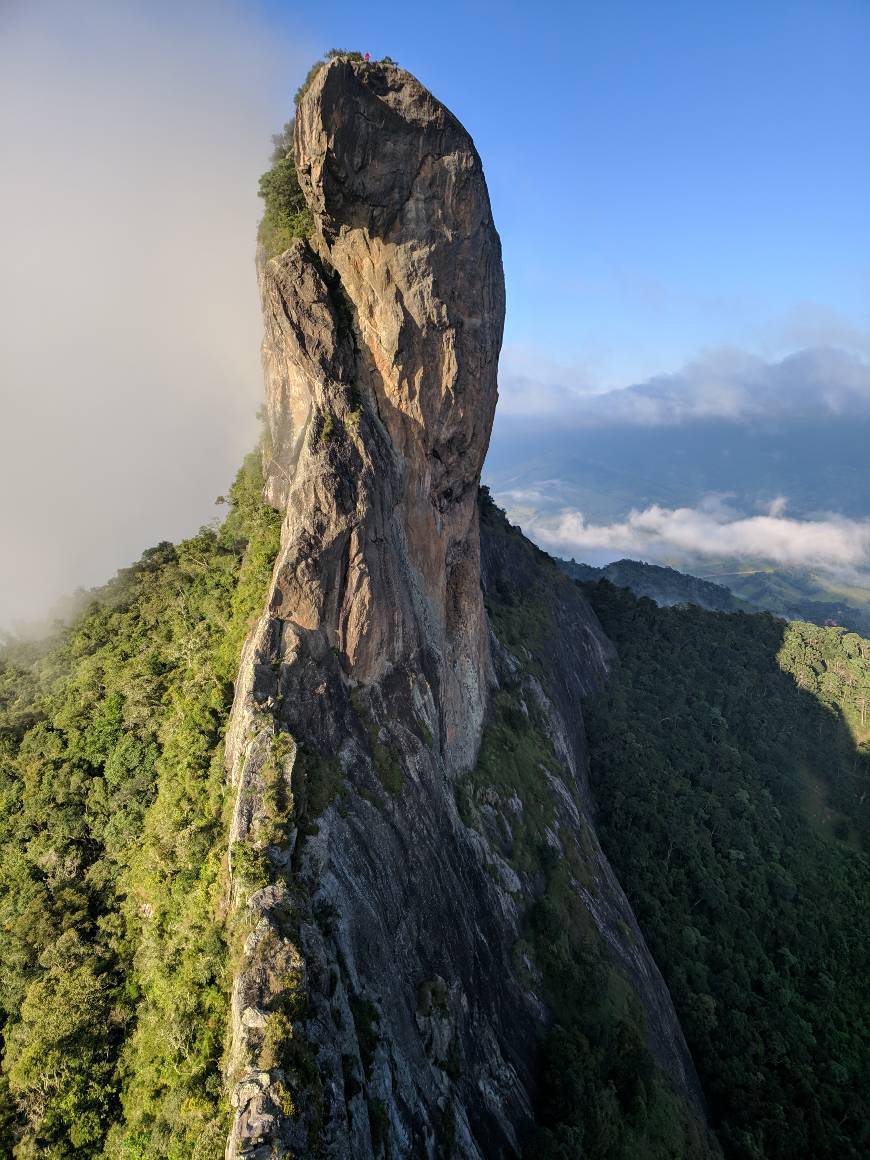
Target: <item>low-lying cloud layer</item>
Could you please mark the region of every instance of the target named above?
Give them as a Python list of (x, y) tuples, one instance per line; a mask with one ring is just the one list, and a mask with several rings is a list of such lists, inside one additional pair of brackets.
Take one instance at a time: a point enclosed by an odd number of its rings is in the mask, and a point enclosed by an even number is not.
[(44, 616), (56, 599), (76, 586), (101, 582), (158, 540), (188, 535), (215, 513), (213, 503), (256, 438), (256, 411), (262, 392), (258, 353), (260, 324), (253, 264), (257, 178), (267, 162), (270, 136), (292, 105), (292, 92), (312, 52), (281, 45), (241, 2), (189, 2), (15, 0), (0, 4), (0, 130), (3, 147), (3, 180), (0, 184), (0, 492), (0, 536), (5, 560), (0, 576), (0, 627)]
[(655, 504), (643, 510), (632, 510), (626, 519), (608, 524), (589, 524), (579, 510), (565, 509), (553, 514), (540, 514), (523, 507), (522, 497), (503, 496), (502, 500), (530, 537), (554, 554), (604, 562), (626, 556), (654, 562), (691, 558), (744, 559), (792, 568), (804, 568), (846, 577), (857, 583), (870, 583), (870, 520), (853, 520), (834, 515), (814, 520), (800, 520), (787, 517), (785, 497), (773, 501), (766, 513), (747, 515), (736, 512), (716, 496), (700, 507), (669, 509)]
[(676, 373), (656, 376), (642, 383), (615, 390), (596, 391), (579, 372), (543, 365), (537, 370), (531, 367), (528, 355), (513, 355), (509, 350), (503, 363), (500, 410), (505, 415), (578, 426), (625, 424), (657, 426), (680, 424), (698, 420), (750, 421), (757, 419), (792, 419), (817, 416), (870, 415), (870, 364), (862, 353), (831, 347), (804, 349), (773, 363), (741, 350), (709, 351)]

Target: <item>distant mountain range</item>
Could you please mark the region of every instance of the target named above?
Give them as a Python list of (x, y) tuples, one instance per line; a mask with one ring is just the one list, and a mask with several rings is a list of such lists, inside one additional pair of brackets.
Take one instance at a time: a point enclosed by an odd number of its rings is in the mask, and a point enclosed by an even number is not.
[[(786, 618), (838, 624), (867, 635), (870, 623), (870, 473), (867, 468), (870, 421), (864, 404), (866, 368), (855, 363), (856, 390), (840, 410), (824, 404), (825, 393), (814, 379), (815, 414), (807, 401), (809, 389), (795, 391), (791, 409), (786, 371), (797, 374), (802, 360), (779, 363), (778, 394), (761, 392), (757, 413), (686, 417), (688, 386), (670, 384), (666, 408), (656, 387), (656, 418), (640, 422), (640, 395), (649, 403), (650, 390), (626, 389), (622, 418), (603, 407), (580, 412), (568, 402), (564, 415), (505, 416), (497, 422), (484, 476), (497, 503), (540, 545), (557, 556), (575, 558), (612, 580), (668, 605), (680, 598), (709, 609), (726, 606), (712, 588), (726, 589), (746, 607), (766, 609)], [(845, 400), (848, 377), (840, 366), (837, 382)], [(805, 368), (797, 382), (812, 381)], [(714, 582), (707, 588), (696, 587), (701, 580)]]
[(667, 567), (626, 559), (597, 567), (571, 560), (559, 560), (560, 567), (572, 578), (586, 583), (605, 578), (618, 587), (630, 589), (635, 595), (649, 597), (662, 607), (690, 604), (712, 611), (768, 611), (789, 620), (801, 620), (823, 626), (840, 626), (864, 635), (870, 634), (870, 591), (834, 585), (808, 572), (762, 569), (721, 574), (719, 583)]
[(789, 420), (781, 417), (749, 423), (714, 418), (667, 426), (620, 425), (554, 427), (550, 422), (510, 418), (497, 424), (485, 469), (485, 480), (497, 500), (516, 516), (520, 505), (529, 504), (542, 511), (565, 507), (581, 510), (588, 521), (603, 522), (624, 518), (631, 509), (658, 504), (669, 508), (694, 507), (711, 494), (726, 496), (734, 506), (748, 513), (760, 511), (779, 496), (787, 497), (789, 515), (804, 519), (831, 512), (856, 519), (870, 516), (870, 473), (867, 469), (870, 420), (863, 416), (832, 416)]
[(753, 610), (726, 587), (665, 567), (624, 559), (599, 568), (572, 560), (559, 560), (560, 567), (573, 579), (585, 582), (606, 579), (618, 587), (630, 589), (635, 595), (649, 597), (662, 607), (692, 604), (711, 611), (725, 611)]

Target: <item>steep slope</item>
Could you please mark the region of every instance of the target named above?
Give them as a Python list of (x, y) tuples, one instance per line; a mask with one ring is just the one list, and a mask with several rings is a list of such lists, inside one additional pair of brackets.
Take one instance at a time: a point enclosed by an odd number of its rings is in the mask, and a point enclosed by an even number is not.
[(76, 625), (45, 651), (0, 658), (0, 894), (3, 1060), (0, 1075), (0, 1154), (20, 1160), (210, 1160), (230, 1156), (436, 1157), (705, 1156), (710, 1152), (698, 1082), (667, 990), (595, 834), (580, 704), (610, 671), (614, 654), (580, 590), (495, 510), (477, 486), (492, 422), (504, 305), (499, 250), (478, 155), (461, 125), (404, 71), (340, 57), (310, 77), (298, 114), (294, 163), (290, 226), (279, 214), (268, 238), (315, 229), (272, 259), (260, 252), (268, 429), (262, 461), (249, 456), (232, 490), (227, 521), (179, 545), (162, 544), (99, 593)]
[(600, 832), (674, 995), (727, 1156), (737, 1160), (865, 1157), (870, 1147), (867, 1077), (870, 1064), (870, 990), (867, 985), (870, 938), (870, 827), (867, 705), (870, 700), (870, 643), (850, 633), (758, 615), (710, 613), (693, 607), (664, 609), (604, 582), (584, 587), (618, 649), (621, 665), (589, 714), (592, 785), (600, 806)]
[[(600, 1087), (600, 1117), (613, 1119), (611, 1072), (648, 1058), (647, 1087), (625, 1089), (626, 1123), (617, 1132), (652, 1156), (703, 1150), (703, 1114), (694, 1073), (670, 1000), (591, 826), (578, 699), (607, 672), (612, 653), (581, 596), (551, 565), (544, 584), (534, 548), (497, 531), (488, 550), (487, 587), (546, 600), (535, 647), (492, 640), (481, 591), (477, 484), (491, 429), (504, 304), (500, 251), (478, 156), (464, 129), (413, 77), (393, 66), (337, 58), (317, 72), (298, 104), (294, 159), (315, 232), (261, 266), (267, 408), (271, 439), (267, 494), (285, 513), (281, 547), (265, 612), (245, 646), (227, 744), (228, 772), (236, 795), (230, 837), (235, 956), (228, 1080), (235, 1113), (227, 1155), (252, 1157), (316, 1153), (336, 1156), (515, 1155), (535, 1122), (540, 1033), (551, 1023), (554, 977), (574, 1008), (597, 1006), (584, 989), (597, 975), (567, 977), (561, 960), (548, 972), (525, 939), (533, 906), (548, 902), (550, 922), (570, 913), (567, 959), (585, 943), (621, 999), (597, 1019), (626, 1034), (597, 1049), (588, 1079)], [(488, 713), (493, 744), (475, 764)], [(502, 747), (523, 784), (507, 785)], [(663, 1121), (641, 1113), (646, 1096)]]
[[(605, 583), (581, 586), (509, 524), (477, 483), (492, 424), (504, 303), (499, 248), (479, 159), (463, 127), (407, 72), (341, 54), (309, 76), (298, 110), (294, 159), (280, 155), (271, 176), (285, 200), (262, 233), (258, 267), (264, 313), (267, 438), (234, 482), (226, 521), (178, 545), (161, 544), (99, 592), (75, 625), (52, 643), (0, 653), (0, 1155), (21, 1160), (207, 1160), (293, 1156), (692, 1160), (719, 1155), (682, 1025), (701, 1071), (712, 1120), (730, 1159), (867, 1155), (868, 1004), (870, 643), (850, 632), (686, 607), (664, 609)], [(686, 591), (682, 579), (653, 572), (668, 596)]]

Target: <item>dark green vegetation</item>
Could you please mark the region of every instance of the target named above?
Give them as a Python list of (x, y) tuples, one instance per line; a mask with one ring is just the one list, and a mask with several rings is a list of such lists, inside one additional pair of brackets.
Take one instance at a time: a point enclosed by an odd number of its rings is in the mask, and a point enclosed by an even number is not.
[[(538, 1117), (540, 1128), (524, 1152), (532, 1160), (568, 1160), (582, 1155), (602, 1160), (689, 1160), (709, 1155), (703, 1135), (659, 1071), (649, 1053), (644, 1013), (578, 895), (578, 884), (593, 888), (594, 836), (585, 828), (576, 840), (558, 822), (563, 805), (549, 778), (561, 778), (567, 792), (577, 798), (573, 777), (557, 758), (530, 676), (553, 672), (552, 657), (562, 631), (556, 608), (576, 594), (554, 563), (521, 537), (481, 489), (481, 512), (488, 540), (503, 539), (502, 559), (516, 552), (526, 556), (531, 587), (520, 578), (486, 587), (487, 611), (503, 646), (522, 664), (512, 672), (503, 674), (484, 735), (477, 766), (458, 787), (459, 808), (467, 824), (482, 826), (480, 804), (498, 810), (499, 822), (487, 832), (501, 855), (534, 886), (527, 904), (524, 936), (513, 953), (521, 976), (531, 960), (543, 975), (544, 991), (557, 1019), (541, 1046)], [(561, 857), (547, 839), (547, 830), (560, 829), (565, 853)]]
[[(299, 183), (295, 163), (291, 152), (281, 153), (283, 146), (277, 146), (272, 158), (272, 166), (259, 180), (259, 195), (265, 202), (264, 212), (258, 228), (258, 240), (265, 249), (266, 257), (270, 258), (284, 252), (295, 238), (308, 238), (313, 228), (313, 217), (305, 202)], [(289, 122), (284, 131), (277, 139), (282, 139), (288, 134), (292, 150), (292, 128), (293, 122)]]
[(768, 615), (718, 614), (694, 608), (666, 609), (603, 582), (585, 587), (605, 629), (618, 648), (621, 667), (589, 715), (593, 789), (599, 805), (600, 838), (633, 904), (654, 956), (665, 974), (704, 1085), (714, 1123), (727, 1155), (742, 1160), (784, 1160), (799, 1156), (843, 1160), (870, 1155), (870, 867), (868, 863), (870, 754), (867, 744), (870, 690), (870, 643), (841, 630), (785, 623)]
[(46, 648), (9, 650), (0, 660), (0, 1009), (3, 1036), (0, 1153), (20, 1160), (101, 1157), (129, 1160), (209, 1160), (223, 1156), (227, 1117), (219, 1071), (227, 1020), (228, 963), (221, 916), (226, 897), (223, 738), (242, 641), (262, 603), (278, 544), (280, 516), (262, 505), (259, 455), (248, 457), (230, 493), (230, 511), (220, 530), (205, 529), (180, 545), (160, 544), (99, 592), (77, 623)]
[(380, 731), (374, 722), (363, 698), (358, 690), (352, 690), (351, 699), (359, 721), (367, 739), (374, 770), (383, 788), (391, 797), (400, 797), (404, 785), (404, 772), (397, 754), (390, 746), (381, 739)]
[(591, 887), (592, 844), (585, 832), (577, 844), (568, 843), (562, 859), (545, 839), (545, 828), (554, 824), (557, 801), (544, 776), (544, 768), (559, 776), (559, 765), (534, 701), (517, 688), (501, 691), (470, 783), (491, 796), (493, 788), (505, 802), (517, 795), (524, 807), (504, 835), (501, 852), (516, 869), (528, 873), (539, 885), (538, 894), (528, 907), (523, 940), (514, 951), (520, 971), (528, 953), (543, 976), (545, 994), (557, 1019), (541, 1045), (538, 1118), (540, 1127), (524, 1151), (529, 1160), (561, 1160), (587, 1155), (602, 1160), (686, 1160), (707, 1155), (702, 1137), (694, 1130), (680, 1102), (659, 1072), (648, 1050), (645, 1019), (638, 1001), (605, 946), (577, 890), (578, 882)]
[[(313, 218), (300, 188), (294, 156), (294, 119), (290, 119), (279, 133), (272, 136), (273, 149), (270, 169), (259, 178), (259, 195), (265, 202), (264, 212), (258, 228), (258, 241), (264, 248), (267, 258), (271, 258), (285, 251), (295, 238), (309, 238), (313, 229)], [(337, 57), (362, 60), (361, 53), (332, 49), (312, 66), (293, 99), (296, 106), (319, 71), (329, 61)]]

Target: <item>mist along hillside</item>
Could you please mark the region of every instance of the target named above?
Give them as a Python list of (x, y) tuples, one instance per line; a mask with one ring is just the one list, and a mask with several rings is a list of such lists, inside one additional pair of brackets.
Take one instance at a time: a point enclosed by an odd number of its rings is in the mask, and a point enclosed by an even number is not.
[[(259, 456), (251, 456), (230, 492), (230, 512), (222, 527), (177, 545), (161, 544), (98, 593), (78, 622), (55, 642), (9, 650), (0, 661), (0, 788), (4, 806), (0, 836), (0, 902), (3, 1023), (2, 1154), (12, 1157), (220, 1157), (224, 1152), (229, 1110), (223, 1078), (234, 929), (226, 914), (231, 882), (225, 851), (227, 818), (223, 752), (239, 644), (278, 547), (276, 514), (262, 503)], [(540, 690), (546, 667), (558, 673), (574, 703), (586, 690), (582, 658), (590, 644), (589, 610), (576, 588), (484, 500), (489, 615), (510, 652), (476, 767), (455, 786), (459, 809), (485, 849), (492, 885), (514, 895), (528, 876), (536, 879), (514, 947), (529, 984), (559, 1004), (559, 1022), (539, 1027), (538, 1128), (530, 1120), (520, 1149), (533, 1157), (559, 1156), (565, 1141), (601, 1155), (706, 1156), (709, 1149), (646, 1043), (649, 1027), (635, 988), (661, 989), (654, 977), (640, 984), (597, 933), (572, 890), (575, 873), (603, 905), (620, 905), (612, 886), (595, 884), (601, 854), (588, 819), (562, 865), (544, 839), (551, 826), (562, 832), (584, 808)], [(356, 796), (382, 810), (404, 787), (395, 754), (374, 741), (381, 765), (374, 786), (357, 785), (309, 754), (296, 770), (287, 799), (277, 778), (273, 809), (313, 821), (333, 807), (348, 812)], [(448, 980), (438, 973), (420, 983), (417, 1022), (446, 1081), (462, 1075), (461, 1028), (450, 1022)], [(353, 999), (352, 1019), (363, 1038), (361, 1072), (349, 1060), (346, 1099), (368, 1115), (366, 1099), (385, 1014), (361, 995)], [(294, 1080), (317, 1087), (317, 1056), (300, 1042), (282, 1065)], [(245, 867), (237, 851), (235, 875), (275, 877), (262, 851), (253, 850)], [(642, 938), (627, 907), (611, 919), (637, 948)], [(387, 1127), (381, 1133), (364, 1154), (386, 1155)], [(315, 920), (330, 930), (337, 917), (322, 903)], [(269, 1038), (264, 1053), (288, 1049)], [(564, 1067), (572, 1069), (571, 1089), (564, 1089)]]
[[(221, 1156), (228, 1112), (220, 1073), (228, 1013), (229, 972), (222, 747), (240, 639), (277, 549), (277, 515), (259, 501), (259, 460), (252, 456), (234, 486), (226, 524), (177, 546), (161, 545), (103, 590), (77, 624), (53, 645), (7, 652), (0, 668), (2, 835), (0, 866), (4, 1040), (3, 1154), (10, 1156)], [(688, 607), (662, 608), (604, 582), (583, 587), (619, 653), (619, 664), (586, 710), (598, 834), (624, 885), (677, 1006), (724, 1153), (732, 1157), (863, 1156), (867, 1147), (868, 1000), (870, 784), (870, 642), (844, 631)], [(515, 953), (541, 966), (556, 1004), (556, 1021), (541, 1039), (537, 1132), (524, 1145), (529, 1156), (680, 1156), (688, 1145), (643, 1046), (644, 1015), (630, 1000), (623, 977), (572, 905), (561, 861), (538, 846), (556, 809), (545, 786), (560, 768), (547, 728), (514, 675), (503, 679), (476, 767), (456, 788), (468, 824), (493, 833), (493, 874), (543, 863), (544, 880)], [(537, 682), (552, 668), (563, 672), (583, 626), (570, 620), (570, 583), (484, 499), (483, 520), (489, 614), (502, 645)], [(311, 815), (352, 791), (310, 766)], [(420, 1002), (435, 1035), (447, 982), (434, 979)], [(369, 1052), (377, 1050), (378, 1015), (361, 1005), (355, 1018), (371, 1021)], [(651, 1137), (640, 1125), (653, 1114), (665, 1119)], [(462, 1065), (447, 1052), (444, 1072)], [(573, 871), (587, 876), (579, 849)], [(554, 653), (553, 630), (567, 634)]]
[[(477, 487), (494, 411), (505, 298), (500, 251), (479, 156), (463, 126), (414, 78), (391, 63), (339, 52), (312, 68), (260, 188), (266, 202), (256, 264), (264, 319), (265, 439), (233, 488), (223, 528), (150, 551), (49, 648), (4, 659), (2, 713), (3, 1122), (3, 1151), (23, 1157), (207, 1158), (557, 1155), (564, 1146), (615, 1155), (715, 1156), (700, 1088), (670, 996), (594, 832), (579, 703), (607, 673), (613, 654), (580, 590), (499, 518), (479, 519)], [(561, 1091), (558, 1063), (567, 1054), (580, 1065), (577, 1096)]]
[(231, 489), (226, 521), (177, 545), (161, 543), (99, 592), (75, 624), (51, 641), (8, 649), (0, 660), (0, 1155), (20, 1160), (272, 1160), (297, 1156), (358, 1160), (568, 1160), (714, 1160), (867, 1155), (868, 803), (868, 642), (854, 634), (688, 607), (661, 608), (605, 583), (581, 586), (510, 524), (478, 483), (494, 411), (505, 298), (500, 250), (479, 155), (461, 123), (413, 77), (392, 63), (336, 52), (311, 70), (265, 179), (257, 268), (264, 322), (265, 434)]
[(219, 531), (207, 529), (181, 545), (160, 544), (95, 596), (89, 610), (54, 644), (11, 649), (0, 661), (0, 996), (3, 1026), (1, 1155), (21, 1157), (134, 1156), (220, 1156), (226, 1137), (225, 1102), (219, 1069), (228, 1016), (228, 981), (223, 741), (240, 651), (251, 616), (259, 608), (278, 545), (279, 515), (263, 504), (259, 455), (250, 456), (230, 493), (230, 512)]

